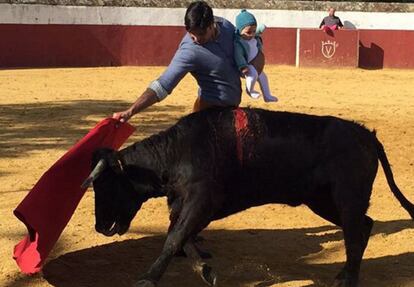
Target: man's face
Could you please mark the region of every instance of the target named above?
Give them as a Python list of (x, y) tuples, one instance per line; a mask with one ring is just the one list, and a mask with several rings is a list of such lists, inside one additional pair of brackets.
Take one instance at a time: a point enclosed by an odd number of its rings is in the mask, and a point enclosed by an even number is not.
[(241, 37), (246, 40), (249, 40), (256, 36), (256, 32), (257, 26), (255, 25), (251, 25), (244, 27), (240, 33)]
[(330, 8), (328, 11), (330, 17), (331, 15), (331, 17), (335, 15), (335, 9), (333, 8)]
[(215, 32), (214, 24), (213, 24), (208, 27), (208, 28), (204, 30), (200, 29), (195, 29), (191, 31), (188, 32), (190, 35), (194, 43), (201, 45), (202, 45), (214, 39)]

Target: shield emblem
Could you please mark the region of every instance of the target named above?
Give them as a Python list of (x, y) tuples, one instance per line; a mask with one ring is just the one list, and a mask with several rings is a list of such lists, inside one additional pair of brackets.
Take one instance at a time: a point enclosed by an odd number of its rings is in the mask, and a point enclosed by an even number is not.
[(329, 41), (321, 41), (321, 51), (324, 57), (330, 59), (328, 58), (332, 58), (334, 56), (336, 49), (336, 47), (339, 45), (335, 42), (337, 41), (333, 41), (327, 40)]

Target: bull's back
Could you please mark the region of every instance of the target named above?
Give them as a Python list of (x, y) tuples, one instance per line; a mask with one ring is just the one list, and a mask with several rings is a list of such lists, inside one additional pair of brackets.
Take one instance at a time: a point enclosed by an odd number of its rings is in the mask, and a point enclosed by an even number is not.
[(179, 145), (182, 149), (185, 163), (191, 162), (194, 172), (200, 171), (205, 176), (211, 176), (214, 181), (220, 183), (224, 188), (218, 192), (227, 194), (230, 201), (237, 198), (238, 206), (242, 201), (246, 205), (258, 205), (270, 202), (277, 202), (298, 205), (302, 203), (306, 193), (317, 185), (324, 185), (323, 181), (328, 179), (330, 166), (334, 165), (341, 157), (348, 157), (352, 155), (359, 158), (359, 165), (364, 166), (364, 161), (375, 161), (377, 157), (372, 133), (359, 124), (331, 116), (320, 116), (246, 108), (237, 110), (242, 112), (242, 117), (233, 109), (224, 109), (208, 110), (190, 115), (179, 121), (178, 125), (185, 133)]
[[(284, 203), (295, 206), (303, 203), (308, 195), (323, 186), (331, 183), (329, 167), (351, 155), (358, 158), (358, 165), (351, 167), (358, 171), (363, 171), (375, 176), (376, 168), (375, 163), (377, 156), (372, 133), (360, 125), (343, 119), (327, 116), (317, 116), (283, 112), (275, 112), (258, 109), (243, 109), (247, 116), (248, 122), (245, 133), (241, 135), (237, 133), (236, 120), (233, 115), (232, 124), (222, 123), (221, 126), (233, 131), (225, 130), (228, 148), (222, 158), (227, 161), (216, 164), (223, 166), (222, 174), (226, 175), (223, 182), (230, 202), (236, 208), (246, 207), (270, 203)], [(227, 116), (225, 121), (231, 121), (231, 116)]]

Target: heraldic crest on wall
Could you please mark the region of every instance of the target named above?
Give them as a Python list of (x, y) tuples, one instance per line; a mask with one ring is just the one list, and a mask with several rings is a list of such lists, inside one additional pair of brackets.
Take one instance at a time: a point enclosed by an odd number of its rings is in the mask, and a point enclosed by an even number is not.
[(332, 41), (328, 40), (329, 41), (321, 41), (321, 51), (324, 57), (328, 59), (333, 57), (336, 51), (336, 49), (339, 45), (336, 41)]

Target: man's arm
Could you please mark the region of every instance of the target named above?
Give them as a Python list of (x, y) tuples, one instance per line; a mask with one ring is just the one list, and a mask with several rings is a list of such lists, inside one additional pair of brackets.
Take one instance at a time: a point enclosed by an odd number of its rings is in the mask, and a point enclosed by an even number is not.
[(244, 54), (244, 51), (242, 45), (239, 41), (235, 41), (234, 44), (234, 59), (236, 63), (238, 70), (242, 72), (245, 76), (248, 72), (248, 64)]
[(120, 120), (121, 122), (125, 122), (129, 120), (132, 116), (141, 111), (145, 109), (159, 101), (159, 99), (157, 96), (156, 92), (150, 88), (147, 88), (144, 92), (127, 110), (120, 112), (115, 113), (113, 114), (113, 118)]
[(343, 28), (343, 24), (338, 16), (338, 28), (342, 28), (341, 29)]
[(324, 19), (323, 19), (320, 24), (319, 27), (320, 28), (322, 28), (325, 24)]
[(194, 69), (194, 53), (185, 49), (180, 46), (170, 64), (161, 76), (157, 80), (153, 81), (140, 97), (125, 111), (118, 112), (113, 114), (113, 118), (119, 119), (122, 122), (126, 122), (135, 114), (164, 99), (169, 94), (170, 94), (175, 87), (186, 74)]

